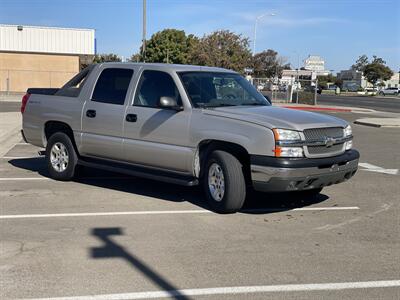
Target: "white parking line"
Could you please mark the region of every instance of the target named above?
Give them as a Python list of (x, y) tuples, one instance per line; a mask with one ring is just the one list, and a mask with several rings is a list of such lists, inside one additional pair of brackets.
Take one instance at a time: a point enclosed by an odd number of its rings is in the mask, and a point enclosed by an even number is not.
[(359, 163), (359, 166), (366, 169), (362, 169), (360, 170), (373, 172), (387, 174), (392, 175), (396, 175), (400, 172), (399, 171), (398, 169), (386, 169), (372, 164), (366, 163)]
[[(348, 207), (308, 207), (294, 208), (289, 210), (292, 211), (321, 211), (328, 210), (326, 211), (333, 210), (356, 210), (360, 209), (359, 207), (355, 206), (350, 206)], [(252, 212), (256, 212), (263, 211), (263, 209), (245, 209), (247, 210), (243, 210), (243, 212), (247, 212), (251, 213)], [(275, 211), (277, 212), (285, 210), (286, 212), (287, 208), (277, 208), (275, 209), (266, 209), (266, 211), (271, 211), (271, 212)]]
[[(172, 214), (191, 214), (214, 213), (209, 210), (157, 210), (155, 211), (133, 211), (111, 212), (97, 212), (89, 213), (91, 212), (79, 213), (68, 213), (46, 214), (32, 214), (10, 215), (0, 215), (0, 219), (16, 219), (39, 218), (48, 218), (71, 217), (85, 217), (108, 216), (113, 216), (136, 215), (149, 215)], [(293, 211), (318, 211), (345, 210), (355, 210), (360, 208), (358, 207), (320, 207), (306, 208), (286, 209), (282, 208), (260, 209), (243, 210), (242, 213), (257, 212), (270, 212)]]
[(44, 158), (44, 156), (4, 156), (0, 158), (3, 159), (25, 159), (40, 158)]
[(400, 287), (400, 280), (389, 280), (385, 281), (375, 281), (353, 282), (329, 283), (307, 284), (266, 285), (262, 286), (248, 286), (226, 287), (207, 288), (161, 291), (136, 292), (130, 293), (109, 294), (84, 296), (62, 297), (29, 299), (32, 300), (114, 300), (139, 299), (169, 298), (172, 297), (187, 296), (185, 297), (194, 296), (219, 295), (252, 294), (250, 293), (271, 293), (275, 292), (324, 291), (356, 289), (379, 288), (396, 287)]
[(0, 181), (14, 181), (29, 180), (27, 181), (32, 180), (51, 180), (50, 178), (44, 177), (21, 177), (17, 178), (0, 178)]
[[(134, 177), (124, 176), (123, 177), (117, 176), (101, 176), (97, 177), (91, 176), (93, 177), (82, 177), (79, 179), (84, 180), (98, 180), (96, 179), (103, 180), (105, 179), (110, 180), (116, 180), (127, 179), (131, 179)], [(52, 178), (44, 177), (19, 177), (13, 178), (15, 177), (10, 177), (8, 178), (0, 178), (0, 181), (16, 181), (27, 180), (25, 181), (34, 180), (52, 180)]]

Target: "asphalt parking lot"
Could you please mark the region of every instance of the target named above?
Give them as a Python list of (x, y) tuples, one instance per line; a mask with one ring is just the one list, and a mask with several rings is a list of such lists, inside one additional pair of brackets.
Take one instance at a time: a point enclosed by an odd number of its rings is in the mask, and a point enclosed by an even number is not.
[[(48, 178), (43, 158), (37, 156), (38, 147), (18, 142), (0, 161), (0, 201), (1, 205), (0, 228), (0, 299), (29, 298), (47, 299), (61, 297), (72, 299), (140, 299), (169, 297), (181, 299), (400, 299), (400, 176), (396, 169), (400, 169), (400, 132), (398, 128), (376, 128), (353, 125), (354, 145), (360, 152), (363, 166), (349, 182), (325, 188), (320, 195), (314, 198), (299, 197), (293, 194), (252, 194), (243, 211), (232, 215), (220, 215), (209, 211), (198, 188), (185, 188), (86, 168), (81, 178), (71, 182), (58, 182)], [(361, 116), (353, 113), (332, 113), (351, 122)]]

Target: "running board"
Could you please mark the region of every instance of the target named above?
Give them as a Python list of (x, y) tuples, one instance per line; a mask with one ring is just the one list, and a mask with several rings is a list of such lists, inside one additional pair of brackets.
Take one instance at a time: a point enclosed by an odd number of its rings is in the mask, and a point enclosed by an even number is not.
[(138, 177), (159, 181), (185, 186), (194, 186), (200, 184), (197, 178), (191, 176), (185, 175), (170, 171), (159, 170), (152, 168), (147, 167), (128, 164), (114, 162), (107, 160), (100, 159), (94, 158), (82, 157), (78, 160), (78, 164), (88, 167), (102, 169), (108, 171), (125, 174)]

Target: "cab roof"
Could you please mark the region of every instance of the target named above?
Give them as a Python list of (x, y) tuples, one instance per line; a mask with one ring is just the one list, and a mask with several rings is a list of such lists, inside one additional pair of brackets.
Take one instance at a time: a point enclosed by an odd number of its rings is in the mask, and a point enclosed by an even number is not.
[(104, 62), (106, 63), (102, 63), (102, 64), (110, 66), (111, 65), (119, 66), (124, 65), (124, 66), (129, 65), (143, 67), (153, 67), (160, 70), (165, 70), (181, 72), (184, 71), (188, 72), (189, 71), (196, 71), (213, 72), (217, 72), (236, 73), (235, 71), (223, 68), (215, 67), (202, 66), (190, 65), (177, 64), (155, 63), (145, 63), (123, 62), (125, 63), (119, 62)]

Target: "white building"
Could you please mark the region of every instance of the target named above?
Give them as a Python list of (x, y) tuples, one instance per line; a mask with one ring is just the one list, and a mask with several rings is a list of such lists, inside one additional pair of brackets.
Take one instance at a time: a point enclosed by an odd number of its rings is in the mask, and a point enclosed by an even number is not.
[[(337, 78), (343, 81), (342, 87), (345, 89), (352, 90), (356, 91), (359, 87), (360, 88), (364, 89), (368, 87), (372, 87), (372, 84), (367, 81), (363, 75), (361, 71), (351, 70), (342, 70), (337, 74)], [(396, 87), (400, 87), (400, 82), (399, 73), (393, 71), (393, 76), (388, 80), (383, 82), (385, 88)]]
[(80, 65), (90, 63), (95, 53), (95, 29), (65, 28), (16, 25), (4, 25), (0, 24), (0, 92), (23, 92), (30, 87), (60, 87), (76, 73), (80, 70)]
[(325, 62), (320, 56), (314, 55), (309, 55), (304, 61), (304, 66), (305, 70), (308, 70), (318, 72), (325, 72)]
[(395, 87), (396, 88), (400, 88), (400, 72), (395, 72), (393, 71), (394, 74), (393, 75), (389, 80), (383, 82), (385, 86), (385, 88), (391, 88)]

